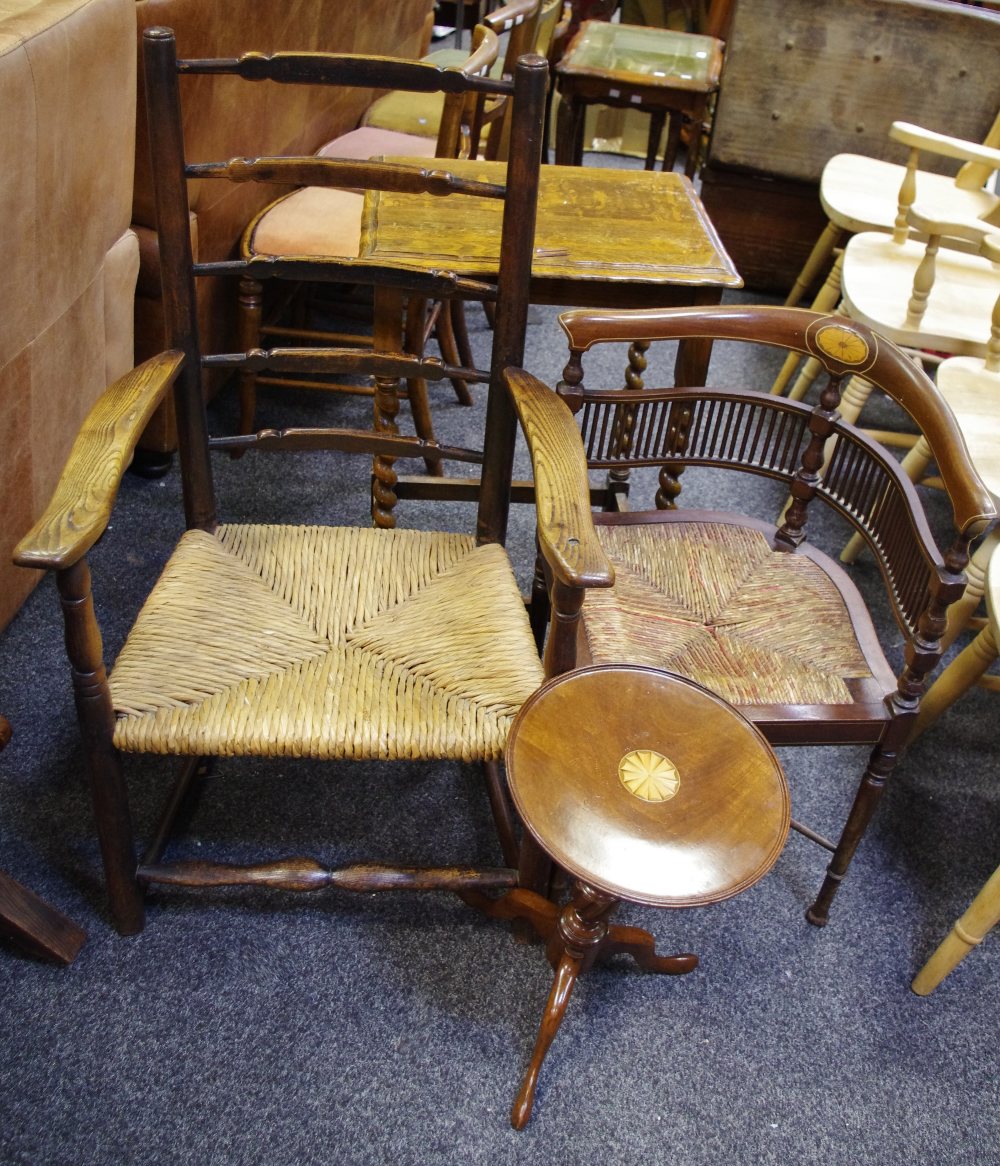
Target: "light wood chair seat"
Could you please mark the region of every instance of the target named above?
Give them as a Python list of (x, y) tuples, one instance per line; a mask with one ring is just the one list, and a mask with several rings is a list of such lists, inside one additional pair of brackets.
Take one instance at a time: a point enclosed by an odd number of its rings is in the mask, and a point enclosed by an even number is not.
[(922, 317), (915, 318), (910, 309), (916, 276), (927, 254), (927, 244), (915, 238), (896, 243), (891, 236), (866, 231), (853, 237), (845, 248), (842, 274), (843, 310), (850, 318), (862, 321), (902, 346), (932, 349), (954, 354), (984, 357), (989, 328), (989, 320), (1000, 289), (1000, 269), (984, 257), (944, 247), (936, 254), (934, 278)]
[(235, 525), (185, 533), (143, 608), (109, 677), (116, 716), (115, 746), (129, 752), (397, 760), (428, 758), (487, 760), (500, 757), (512, 715), (542, 681), (542, 668), (506, 553), (497, 544), (477, 548), (470, 536), (431, 532), (346, 528)]
[[(241, 257), (247, 259), (261, 255), (287, 256), (308, 255), (339, 258), (356, 258), (359, 253), (364, 192), (336, 188), (302, 187), (268, 205), (248, 225), (241, 241)], [(411, 134), (366, 127), (341, 136), (325, 144), (315, 156), (363, 160), (375, 157), (399, 155), (431, 158), (435, 157), (435, 139)]]
[[(823, 170), (819, 190), (820, 201), (829, 219), (844, 231), (855, 233), (866, 231), (892, 232), (898, 209), (891, 195), (898, 190), (908, 172), (905, 166), (858, 154), (839, 154), (832, 157)], [(920, 171), (917, 192), (921, 203), (939, 208), (953, 218), (978, 218), (987, 216), (1000, 206), (1000, 197), (985, 188), (965, 189), (958, 186), (952, 176)]]
[[(905, 166), (852, 153), (836, 154), (824, 165), (820, 183), (820, 200), (829, 221), (785, 299), (786, 307), (798, 304), (809, 285), (818, 277), (846, 236), (866, 231), (893, 232), (898, 241), (905, 237), (907, 209), (917, 197), (941, 219), (992, 219), (1000, 210), (1000, 197), (992, 189), (991, 175), (997, 164), (995, 148), (1000, 144), (1000, 114), (986, 135), (982, 146), (903, 122), (893, 122), (888, 137), (910, 151)], [(919, 168), (924, 154), (958, 160), (964, 163), (954, 178)], [(835, 267), (811, 306), (816, 310), (828, 310), (834, 306), (838, 275)]]
[[(248, 225), (241, 241), (241, 255), (245, 260), (257, 255), (309, 255), (356, 258), (359, 253), (364, 192), (322, 187), (303, 187), (267, 205)], [(435, 139), (382, 128), (362, 127), (329, 141), (315, 153), (317, 157), (365, 160), (380, 156), (436, 157)]]

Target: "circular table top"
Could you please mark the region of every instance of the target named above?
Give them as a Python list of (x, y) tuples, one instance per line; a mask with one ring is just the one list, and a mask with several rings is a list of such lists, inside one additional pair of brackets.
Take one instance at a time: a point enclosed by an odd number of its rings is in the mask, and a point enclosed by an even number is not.
[(720, 901), (752, 885), (774, 865), (787, 837), (790, 817), (789, 791), (781, 766), (763, 735), (728, 703), (689, 680), (654, 668), (624, 665), (601, 665), (566, 673), (547, 683), (526, 702), (513, 723), (507, 745), (507, 775), (513, 799), (524, 824), (548, 854), (575, 877), (616, 897), (650, 905), (683, 907)]

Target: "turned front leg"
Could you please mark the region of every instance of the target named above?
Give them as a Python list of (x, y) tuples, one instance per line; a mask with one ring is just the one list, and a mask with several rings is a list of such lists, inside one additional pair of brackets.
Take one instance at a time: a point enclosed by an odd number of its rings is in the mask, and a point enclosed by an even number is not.
[(104, 664), (102, 642), (93, 607), (89, 567), (83, 558), (78, 563), (56, 574), (64, 619), (66, 648), (71, 667), (74, 695), (82, 738), (99, 840), (114, 926), (123, 935), (141, 932), (144, 924), (144, 908), (136, 873), (136, 854), (127, 792), (118, 752), (113, 743), (115, 717)]

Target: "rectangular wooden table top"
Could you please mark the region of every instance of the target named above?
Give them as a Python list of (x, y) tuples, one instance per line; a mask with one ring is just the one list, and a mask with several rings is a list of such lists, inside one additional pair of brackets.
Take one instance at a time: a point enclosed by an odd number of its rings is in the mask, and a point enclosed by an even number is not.
[[(699, 301), (698, 288), (739, 288), (743, 284), (688, 178), (672, 173), (544, 165), (541, 171), (531, 297), (534, 302), (587, 306), (668, 306)], [(498, 267), (502, 202), (456, 194), (447, 198), (368, 191), (365, 197), (360, 257), (427, 269), (444, 268), (466, 276), (495, 275)], [(492, 182), (504, 182), (504, 163), (447, 159), (439, 166), (460, 176)], [(389, 158), (393, 160), (428, 165), (427, 159)]]

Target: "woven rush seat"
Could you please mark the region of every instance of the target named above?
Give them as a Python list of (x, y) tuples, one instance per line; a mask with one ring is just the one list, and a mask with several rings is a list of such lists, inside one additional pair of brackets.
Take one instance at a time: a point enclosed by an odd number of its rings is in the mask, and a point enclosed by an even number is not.
[(189, 530), (182, 538), (137, 619), (109, 679), (116, 716), (115, 745), (130, 752), (369, 759), (442, 758), (467, 761), (499, 758), (513, 714), (542, 681), (542, 670), (523, 604), (505, 552), (497, 544), (478, 547), (469, 535), (347, 528), (229, 525), (210, 533)]
[[(596, 525), (597, 534), (616, 571), (614, 587), (588, 591), (583, 610), (587, 644), (594, 663), (633, 662), (675, 672), (699, 683), (734, 705), (853, 705), (857, 681), (874, 679), (840, 590), (811, 551), (811, 556), (775, 551), (762, 530), (728, 522), (666, 521), (633, 525)], [(831, 561), (828, 566), (847, 584), (844, 574)], [(889, 674), (887, 692), (894, 686)]]

